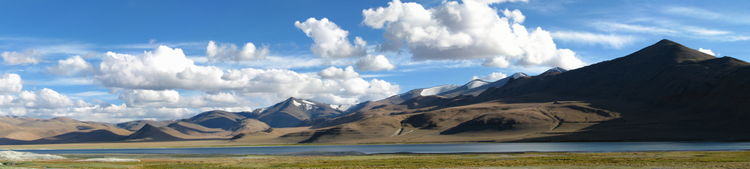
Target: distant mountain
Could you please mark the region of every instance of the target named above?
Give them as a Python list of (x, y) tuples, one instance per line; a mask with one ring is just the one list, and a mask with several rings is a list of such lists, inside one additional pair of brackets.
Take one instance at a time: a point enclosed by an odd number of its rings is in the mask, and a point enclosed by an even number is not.
[(556, 67), (552, 68), (546, 71), (539, 75), (545, 76), (543, 75), (549, 75), (562, 73), (567, 72), (567, 70), (559, 67)]
[(226, 134), (227, 131), (223, 129), (219, 128), (209, 128), (202, 125), (185, 121), (180, 121), (169, 124), (165, 127), (167, 127), (175, 130), (187, 135), (212, 135), (224, 133)]
[(167, 127), (157, 127), (149, 124), (145, 124), (142, 128), (130, 135), (123, 140), (134, 141), (171, 141), (184, 140), (184, 137), (180, 137), (182, 134), (175, 130), (171, 128)]
[[(498, 80), (494, 82), (488, 83), (484, 85), (468, 89), (461, 92), (457, 95), (447, 95), (450, 97), (454, 97), (462, 95), (467, 95), (476, 96), (488, 89), (491, 88), (498, 88), (503, 86), (511, 80), (527, 77), (528, 77), (528, 75), (524, 73), (518, 72), (508, 77)], [(546, 72), (548, 72), (553, 69), (551, 69)]]
[(328, 104), (302, 99), (290, 97), (286, 100), (269, 107), (265, 108), (261, 111), (257, 112), (257, 119), (273, 127), (290, 127), (309, 126), (313, 121), (336, 117), (345, 113), (337, 109), (336, 106), (332, 106)]
[(183, 121), (201, 125), (208, 128), (216, 128), (224, 130), (229, 130), (236, 127), (241, 124), (242, 121), (252, 115), (250, 115), (245, 112), (237, 112), (239, 113), (217, 110), (212, 111), (204, 112), (190, 118), (182, 120)]
[(174, 122), (174, 120), (161, 121), (147, 120), (136, 120), (134, 121), (125, 122), (121, 123), (117, 123), (116, 126), (120, 128), (132, 131), (136, 131), (143, 127), (145, 124), (149, 124), (158, 127), (162, 127)]
[[(77, 140), (69, 140), (72, 142), (81, 142), (89, 140), (97, 140), (101, 141), (108, 140), (112, 140), (110, 136), (123, 136), (131, 133), (129, 131), (104, 123), (79, 121), (69, 118), (60, 117), (49, 119), (44, 119), (4, 116), (0, 116), (0, 144), (6, 143), (53, 143), (60, 142), (69, 138)], [(100, 133), (102, 137), (97, 138), (89, 137), (94, 133)]]
[(473, 91), (475, 89), (482, 87), (491, 83), (480, 79), (474, 79), (463, 85), (450, 90), (439, 93), (436, 95), (447, 97), (453, 97), (466, 94), (469, 92)]
[(514, 81), (503, 87), (483, 93), (475, 102), (491, 100), (537, 101), (576, 100), (588, 102), (600, 108), (621, 112), (622, 118), (592, 126), (588, 131), (544, 139), (555, 140), (565, 139), (574, 140), (734, 140), (750, 138), (750, 129), (745, 125), (750, 119), (750, 81), (750, 63), (729, 57), (717, 58), (668, 40), (662, 40), (657, 43), (629, 55), (551, 76), (542, 76)]
[(505, 84), (490, 88), (476, 96), (458, 96), (451, 98), (433, 96), (415, 97), (398, 105), (389, 105), (382, 108), (366, 109), (352, 115), (355, 119), (346, 122), (320, 127), (316, 131), (291, 135), (310, 135), (303, 142), (391, 142), (468, 141), (631, 141), (733, 141), (750, 140), (750, 128), (746, 125), (750, 117), (750, 64), (731, 57), (717, 58), (668, 40), (663, 40), (630, 55), (572, 70), (552, 69), (534, 77), (520, 75), (496, 82)]
[(750, 128), (746, 124), (750, 117), (750, 63), (730, 57), (717, 58), (668, 40), (664, 40), (626, 56), (572, 70), (553, 68), (535, 76), (518, 73), (494, 82), (473, 80), (463, 85), (446, 85), (413, 90), (381, 100), (364, 102), (356, 105), (333, 105), (297, 98), (289, 98), (272, 106), (247, 112), (208, 111), (187, 119), (172, 121), (136, 121), (118, 124), (119, 128), (109, 124), (79, 121), (67, 118), (41, 119), (14, 117), (0, 117), (0, 144), (66, 143), (72, 142), (149, 141), (165, 141), (215, 139), (244, 144), (326, 143), (391, 143), (414, 142), (494, 142), (517, 141), (750, 141)]
[(243, 120), (241, 124), (236, 128), (232, 129), (233, 133), (233, 135), (235, 135), (243, 133), (247, 133), (266, 132), (271, 132), (272, 130), (271, 126), (263, 122), (256, 119), (249, 118), (244, 120)]

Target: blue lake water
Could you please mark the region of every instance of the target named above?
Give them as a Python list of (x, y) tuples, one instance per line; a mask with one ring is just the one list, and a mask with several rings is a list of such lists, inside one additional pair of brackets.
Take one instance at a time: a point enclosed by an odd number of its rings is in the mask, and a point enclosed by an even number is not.
[(619, 152), (642, 151), (717, 151), (750, 150), (750, 142), (555, 142), (553, 143), (477, 143), (455, 144), (396, 144), (374, 145), (322, 145), (276, 146), (230, 147), (190, 148), (155, 148), (133, 149), (86, 149), (64, 150), (14, 150), (17, 151), (51, 154), (284, 154), (308, 152), (336, 152), (355, 151), (369, 154), (386, 153), (478, 153), (505, 152)]

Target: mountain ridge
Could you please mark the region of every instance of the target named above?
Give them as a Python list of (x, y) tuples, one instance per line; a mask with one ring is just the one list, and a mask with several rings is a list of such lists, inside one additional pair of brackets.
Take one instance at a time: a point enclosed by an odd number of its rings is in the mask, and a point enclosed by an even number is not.
[[(248, 112), (207, 111), (186, 119), (171, 121), (136, 121), (119, 125), (122, 129), (109, 124), (79, 121), (67, 118), (41, 119), (0, 117), (0, 143), (8, 144), (37, 143), (135, 141), (173, 141), (203, 139), (216, 139), (242, 143), (346, 143), (496, 141), (725, 141), (750, 140), (750, 128), (745, 125), (750, 116), (750, 63), (731, 57), (714, 57), (669, 40), (661, 41), (625, 56), (571, 70), (552, 68), (536, 76), (517, 73), (493, 82), (488, 82), (474, 79), (462, 85), (446, 85), (412, 90), (380, 100), (364, 102), (353, 106), (345, 111), (338, 106), (292, 97), (271, 106)], [(44, 126), (62, 125), (64, 130), (45, 135)]]

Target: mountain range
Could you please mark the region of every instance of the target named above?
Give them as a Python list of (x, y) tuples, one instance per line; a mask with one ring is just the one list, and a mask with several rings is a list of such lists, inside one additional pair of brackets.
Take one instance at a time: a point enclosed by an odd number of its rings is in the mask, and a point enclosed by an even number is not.
[(750, 140), (750, 129), (745, 123), (750, 120), (750, 64), (731, 57), (715, 57), (667, 40), (661, 41), (626, 56), (568, 71), (560, 68), (554, 68), (535, 76), (519, 73), (491, 82), (475, 79), (463, 85), (446, 85), (417, 89), (383, 99), (351, 105), (334, 105), (298, 98), (290, 98), (268, 107), (246, 112), (207, 111), (186, 119), (166, 121), (151, 121), (143, 120), (114, 124), (79, 121), (67, 118), (39, 119), (20, 117), (0, 117), (0, 144), (76, 143), (81, 142), (126, 142), (194, 140), (223, 140), (248, 144), (325, 143), (378, 143), (433, 142), (582, 141), (735, 141)]

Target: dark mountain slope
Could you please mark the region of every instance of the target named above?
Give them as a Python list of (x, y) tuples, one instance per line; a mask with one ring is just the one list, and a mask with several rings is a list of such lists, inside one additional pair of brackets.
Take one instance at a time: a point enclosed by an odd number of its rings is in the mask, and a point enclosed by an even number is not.
[[(656, 99), (683, 94), (679, 89), (675, 90), (669, 89), (676, 87), (686, 90), (698, 91), (694, 89), (706, 86), (693, 86), (703, 84), (690, 84), (690, 82), (699, 81), (714, 82), (715, 78), (727, 70), (737, 68), (733, 67), (722, 68), (713, 66), (711, 61), (714, 57), (692, 49), (668, 40), (663, 40), (655, 44), (627, 56), (573, 70), (553, 76), (541, 76), (517, 80), (501, 88), (483, 93), (483, 97), (500, 98), (518, 96), (525, 96), (537, 94), (566, 98), (614, 98), (631, 101), (652, 101)], [(682, 83), (675, 84), (678, 80)]]
[(241, 123), (243, 119), (248, 118), (244, 115), (239, 113), (228, 112), (219, 110), (213, 110), (215, 111), (210, 111), (199, 114), (188, 119), (182, 120), (184, 121), (197, 124), (209, 128), (216, 128), (225, 130), (229, 130), (237, 127)]
[(185, 140), (182, 138), (177, 136), (179, 132), (173, 129), (166, 127), (156, 127), (149, 124), (145, 124), (141, 129), (126, 137), (125, 140), (134, 141), (164, 141)]
[(149, 124), (158, 127), (162, 127), (174, 122), (173, 120), (165, 121), (144, 120), (134, 120), (136, 121), (131, 121), (127, 122), (119, 123), (116, 124), (117, 127), (131, 131), (136, 131), (143, 127), (145, 124)]
[(664, 40), (625, 57), (599, 63), (551, 76), (540, 76), (514, 81), (501, 88), (490, 90), (473, 99), (473, 102), (496, 100), (515, 102), (530, 101), (576, 100), (592, 103), (597, 107), (622, 113), (622, 118), (605, 122), (591, 127), (586, 131), (562, 136), (537, 139), (541, 140), (593, 140), (741, 140), (750, 139), (750, 127), (746, 127), (746, 121), (750, 120), (750, 88), (750, 64), (730, 57), (717, 58), (689, 48), (668, 40)]

